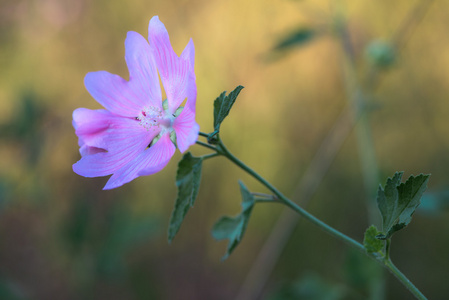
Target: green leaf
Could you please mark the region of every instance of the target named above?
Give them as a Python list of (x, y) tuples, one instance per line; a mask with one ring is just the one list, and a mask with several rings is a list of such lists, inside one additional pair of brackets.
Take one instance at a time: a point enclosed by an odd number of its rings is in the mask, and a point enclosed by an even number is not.
[(193, 206), (198, 193), (201, 177), (202, 158), (193, 157), (189, 151), (183, 157), (178, 166), (178, 170), (176, 178), (176, 185), (178, 188), (178, 194), (170, 221), (168, 235), (169, 242), (171, 242), (179, 230), (182, 223), (189, 209)]
[(302, 27), (292, 32), (276, 44), (273, 50), (278, 51), (288, 50), (289, 49), (293, 47), (302, 46), (311, 41), (316, 35), (316, 31), (309, 28), (306, 28)]
[(221, 94), (214, 102), (214, 129), (217, 133), (218, 132), (221, 124), (225, 118), (229, 113), (240, 92), (244, 87), (240, 85), (239, 84), (227, 97), (226, 95), (226, 91)]
[(383, 234), (378, 235), (378, 239), (386, 239), (391, 238), (392, 234), (408, 225), (414, 212), (419, 205), (422, 196), (427, 187), (427, 183), (430, 175), (421, 174), (417, 176), (410, 176), (405, 183), (401, 183), (403, 172), (396, 172), (392, 179), (388, 178), (385, 188), (379, 187), (377, 198), (378, 205), (383, 219)]
[(242, 210), (240, 214), (234, 218), (226, 216), (221, 218), (214, 226), (212, 230), (212, 235), (215, 239), (220, 240), (228, 239), (229, 241), (227, 251), (225, 255), (222, 259), (226, 259), (232, 252), (242, 239), (248, 223), (253, 207), (255, 203), (253, 195), (249, 191), (242, 182), (239, 181), (242, 198)]
[(380, 232), (379, 232), (377, 228), (373, 225), (372, 225), (365, 231), (364, 241), (363, 243), (365, 248), (368, 253), (377, 253), (381, 251), (384, 245), (384, 244), (381, 240), (377, 239), (377, 236), (382, 233)]

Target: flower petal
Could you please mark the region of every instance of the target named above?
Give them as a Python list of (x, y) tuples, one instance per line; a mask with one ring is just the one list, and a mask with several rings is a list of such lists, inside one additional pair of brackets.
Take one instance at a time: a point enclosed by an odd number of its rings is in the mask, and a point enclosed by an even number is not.
[(189, 106), (186, 106), (178, 117), (174, 121), (173, 127), (176, 133), (176, 141), (179, 149), (182, 153), (186, 151), (188, 147), (192, 145), (197, 141), (199, 132), (199, 125), (195, 121), (195, 113), (190, 110)]
[(183, 51), (181, 55), (181, 58), (189, 62), (189, 67), (192, 72), (194, 71), (194, 61), (195, 51), (193, 41), (194, 40), (190, 39), (189, 42)]
[(97, 132), (95, 139), (87, 140), (83, 140), (87, 146), (92, 147), (99, 148), (97, 144), (89, 144), (88, 142), (96, 141), (101, 141), (102, 148), (109, 152), (100, 152), (93, 149), (84, 149), (84, 144), (80, 150), (84, 155), (78, 162), (73, 165), (74, 172), (85, 177), (93, 177), (110, 175), (128, 163), (144, 151), (151, 141), (159, 132), (159, 130), (145, 130), (136, 120), (120, 117), (115, 117), (109, 124), (107, 129)]
[(104, 142), (102, 138), (105, 132), (109, 126), (112, 120), (118, 117), (105, 110), (92, 110), (84, 108), (77, 108), (73, 113), (73, 119), (72, 124), (75, 129), (75, 133), (79, 138), (79, 143), (80, 147), (84, 145), (89, 146), (105, 149), (107, 146)]
[(129, 82), (117, 75), (104, 71), (100, 71), (96, 72), (91, 72), (86, 75), (84, 81), (86, 88), (95, 100), (108, 110), (116, 115), (130, 117), (137, 117), (142, 108), (142, 96), (138, 91), (134, 91), (130, 86)]
[(171, 141), (169, 135), (165, 134), (153, 145), (148, 149), (141, 153), (130, 162), (114, 173), (109, 180), (104, 188), (106, 190), (118, 187), (140, 176), (153, 174), (163, 169), (168, 163), (175, 151), (175, 147)]
[(181, 58), (188, 61), (190, 70), (189, 75), (186, 94), (187, 94), (187, 99), (186, 104), (194, 113), (196, 110), (196, 100), (197, 96), (196, 77), (194, 71), (194, 57), (195, 53), (194, 44), (191, 38), (181, 55)]
[(149, 105), (157, 106), (158, 108), (162, 108), (162, 100), (160, 83), (155, 63), (151, 54), (151, 50), (149, 44), (142, 35), (136, 32), (129, 31), (125, 43), (126, 52), (125, 57), (130, 75), (129, 85), (136, 95), (140, 106), (142, 108)]
[(169, 112), (174, 113), (188, 95), (188, 87), (193, 83), (188, 79), (191, 71), (190, 64), (190, 59), (181, 58), (177, 56), (172, 47), (169, 38), (168, 33), (164, 25), (160, 22), (158, 17), (156, 16), (150, 20), (149, 27), (149, 35), (150, 47), (160, 75), (168, 100)]

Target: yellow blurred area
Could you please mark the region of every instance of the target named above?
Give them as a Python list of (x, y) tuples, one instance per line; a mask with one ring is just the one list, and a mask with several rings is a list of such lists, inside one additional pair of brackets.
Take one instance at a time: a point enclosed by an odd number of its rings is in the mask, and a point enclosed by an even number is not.
[[(429, 192), (448, 189), (449, 149), (449, 47), (448, 22), (449, 1), (435, 0), (422, 16), (414, 10), (426, 1), (357, 1), (179, 0), (157, 1), (131, 0), (2, 0), (0, 6), (0, 299), (235, 299), (248, 271), (283, 209), (278, 204), (263, 204), (255, 208), (243, 241), (227, 261), (219, 262), (227, 244), (212, 240), (210, 229), (220, 216), (238, 214), (241, 202), (237, 180), (241, 178), (253, 192), (267, 192), (263, 187), (223, 158), (205, 160), (199, 196), (174, 241), (169, 245), (166, 240), (168, 222), (176, 195), (175, 176), (181, 153), (177, 152), (167, 167), (158, 174), (139, 178), (113, 191), (101, 191), (108, 178), (83, 178), (72, 172), (72, 166), (79, 158), (77, 139), (71, 123), (73, 110), (79, 107), (101, 108), (84, 88), (83, 79), (87, 72), (105, 70), (129, 79), (124, 57), (124, 43), (127, 31), (136, 31), (147, 37), (149, 20), (156, 14), (167, 28), (175, 52), (180, 54), (191, 37), (195, 46), (195, 67), (198, 88), (197, 119), (203, 133), (213, 131), (213, 101), (223, 91), (232, 91), (238, 84), (245, 87), (222, 126), (221, 138), (232, 152), (289, 196), (293, 194), (323, 140), (350, 101), (346, 87), (345, 56), (336, 27), (341, 23), (347, 28), (354, 52), (355, 79), (363, 83), (371, 66), (365, 50), (372, 41), (389, 41), (399, 33), (402, 42), (393, 65), (378, 71), (376, 85), (364, 91), (370, 107), (367, 120), (373, 143), (380, 185), (397, 170), (406, 174), (431, 173)], [(308, 208), (315, 215), (359, 241), (369, 225), (357, 133), (353, 131), (345, 141)], [(437, 211), (416, 213), (410, 227), (397, 234), (392, 251), (394, 261), (430, 299), (443, 299), (449, 290), (443, 279), (449, 266), (447, 253), (448, 205)], [(348, 248), (305, 222), (299, 222), (260, 299), (269, 299), (280, 282), (291, 281), (313, 270), (328, 281), (350, 288), (344, 274)], [(281, 40), (299, 28), (313, 29), (316, 35), (306, 44), (277, 53), (273, 49)], [(412, 296), (386, 273), (386, 299), (407, 299)], [(210, 152), (196, 145), (189, 149), (196, 156)], [(352, 294), (348, 299), (363, 299)]]

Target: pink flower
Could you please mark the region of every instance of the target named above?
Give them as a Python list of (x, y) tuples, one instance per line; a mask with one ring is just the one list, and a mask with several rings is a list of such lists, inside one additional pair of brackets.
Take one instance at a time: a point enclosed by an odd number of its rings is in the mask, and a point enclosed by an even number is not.
[[(182, 153), (198, 139), (199, 127), (195, 120), (195, 107), (197, 94), (194, 70), (194, 46), (191, 39), (179, 58), (172, 48), (166, 28), (156, 15), (149, 22), (149, 43), (137, 32), (128, 32), (125, 44), (125, 58), (129, 71), (129, 82), (119, 76), (103, 71), (88, 73), (85, 77), (85, 86), (94, 99), (107, 109), (93, 110), (82, 108), (76, 109), (73, 113), (73, 125), (79, 140), (81, 159), (73, 165), (74, 172), (85, 177), (111, 176), (104, 189), (116, 188), (140, 176), (153, 174), (163, 169), (173, 155), (177, 146)], [(163, 103), (158, 71), (168, 100)], [(187, 99), (183, 108), (179, 106)]]

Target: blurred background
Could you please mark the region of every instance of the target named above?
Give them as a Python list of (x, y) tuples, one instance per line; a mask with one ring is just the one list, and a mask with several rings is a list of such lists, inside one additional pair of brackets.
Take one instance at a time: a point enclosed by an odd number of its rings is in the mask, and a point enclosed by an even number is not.
[[(140, 178), (115, 190), (101, 191), (108, 178), (84, 178), (73, 173), (71, 165), (79, 159), (77, 138), (71, 125), (72, 111), (78, 107), (101, 108), (84, 88), (83, 79), (87, 72), (105, 70), (129, 78), (123, 54), (126, 31), (137, 31), (146, 37), (149, 19), (156, 14), (167, 28), (174, 50), (180, 54), (190, 38), (194, 41), (196, 53), (195, 67), (198, 87), (197, 120), (203, 132), (211, 132), (213, 100), (224, 90), (230, 91), (240, 84), (245, 87), (221, 130), (221, 137), (231, 151), (281, 190), (285, 195), (294, 197), (305, 178), (310, 178), (317, 188), (301, 187), (309, 191), (307, 208), (312, 214), (361, 242), (365, 229), (379, 218), (372, 204), (378, 186), (396, 171), (405, 171), (404, 178), (411, 174), (432, 173), (429, 189), (411, 224), (394, 237), (391, 256), (397, 266), (431, 299), (445, 299), (449, 293), (446, 281), (449, 267), (449, 188), (449, 102), (449, 34), (449, 2), (440, 0), (357, 1), (179, 0), (154, 1), (134, 0), (1, 0), (0, 9), (0, 299), (238, 299), (406, 299), (413, 297), (391, 274), (381, 271), (363, 256), (306, 222), (283, 225), (288, 237), (286, 244), (268, 245), (280, 251), (273, 270), (265, 272), (269, 280), (259, 288), (253, 288), (251, 298), (243, 286), (252, 284), (247, 275), (272, 231), (286, 215), (279, 204), (262, 204), (255, 207), (244, 239), (228, 260), (221, 262), (227, 243), (214, 241), (209, 231), (221, 215), (236, 215), (240, 210), (239, 178), (254, 192), (266, 192), (259, 184), (221, 157), (204, 162), (200, 192), (194, 208), (190, 210), (179, 233), (170, 245), (167, 241), (167, 226), (176, 195), (175, 178), (179, 151), (165, 169), (156, 175)], [(194, 146), (190, 149), (195, 156), (209, 153), (203, 148)], [(312, 171), (320, 168), (323, 180)]]

